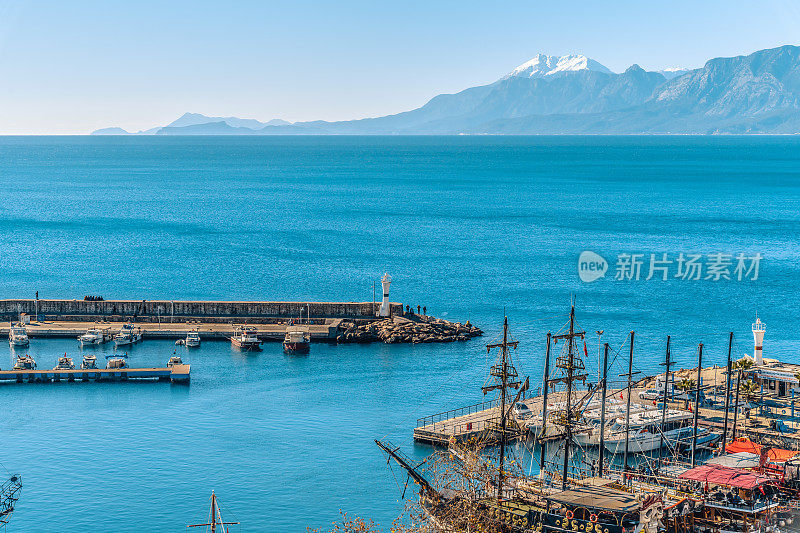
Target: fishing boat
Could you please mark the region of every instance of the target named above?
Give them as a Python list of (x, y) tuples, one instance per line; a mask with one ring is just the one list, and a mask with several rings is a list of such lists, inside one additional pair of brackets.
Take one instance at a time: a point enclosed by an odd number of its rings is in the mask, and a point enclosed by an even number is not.
[(110, 339), (110, 333), (108, 328), (99, 328), (95, 327), (90, 329), (85, 333), (77, 338), (82, 346), (100, 345), (106, 342)]
[(72, 358), (67, 357), (65, 353), (65, 355), (59, 358), (56, 365), (52, 370), (74, 370), (75, 366)]
[(232, 345), (237, 347), (243, 351), (261, 351), (261, 342), (258, 337), (258, 332), (255, 328), (246, 326), (235, 327), (233, 336), (230, 338)]
[(673, 409), (666, 410), (662, 427), (662, 410), (654, 409), (631, 415), (627, 423), (625, 417), (618, 417), (605, 438), (605, 448), (612, 453), (622, 453), (628, 441), (628, 450), (635, 452), (646, 452), (656, 450), (665, 444), (673, 444), (691, 437), (693, 433), (692, 420), (694, 416), (691, 412)]
[(128, 368), (127, 357), (127, 353), (122, 355), (112, 355), (106, 356), (107, 360), (106, 369), (121, 369)]
[(9, 344), (12, 346), (29, 346), (29, 338), (26, 331), (24, 327), (19, 325), (15, 326), (12, 325), (9, 330)]
[(291, 327), (287, 329), (283, 343), (283, 349), (286, 354), (307, 354), (310, 350), (310, 335), (307, 329), (298, 327)]
[(92, 354), (87, 354), (83, 356), (83, 360), (81, 364), (81, 369), (97, 369), (97, 363), (96, 365), (97, 360), (96, 356)]
[(184, 343), (186, 347), (199, 347), (201, 343), (199, 332), (196, 330), (192, 330), (187, 333)]
[(180, 356), (174, 355), (172, 356), (171, 356), (167, 364), (167, 367), (171, 367), (181, 365), (183, 365), (182, 359)]
[(29, 355), (20, 355), (16, 357), (16, 360), (12, 370), (35, 370), (37, 367), (35, 360)]
[(115, 346), (131, 345), (142, 340), (142, 333), (141, 328), (127, 322), (114, 337)]

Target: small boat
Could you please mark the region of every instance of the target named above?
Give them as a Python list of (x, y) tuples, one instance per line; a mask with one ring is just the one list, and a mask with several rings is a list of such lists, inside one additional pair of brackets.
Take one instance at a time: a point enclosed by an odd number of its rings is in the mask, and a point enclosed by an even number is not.
[[(630, 415), (628, 435), (628, 448), (635, 453), (657, 450), (662, 443), (672, 445), (689, 437), (693, 434), (692, 420), (693, 414), (687, 411), (668, 409), (665, 415), (665, 424), (661, 426), (662, 416), (661, 410), (655, 409)], [(612, 453), (622, 453), (626, 443), (625, 417), (618, 417), (611, 429), (610, 434), (605, 439), (605, 448)]]
[(86, 354), (83, 358), (81, 365), (81, 369), (97, 369), (97, 363), (96, 365), (97, 360), (95, 355), (91, 354)]
[(27, 355), (21, 356), (17, 356), (15, 363), (12, 370), (35, 370), (37, 367), (35, 360), (31, 356)]
[(131, 322), (123, 325), (121, 329), (114, 337), (115, 346), (130, 345), (140, 341), (142, 338), (142, 332), (140, 327), (134, 326)]
[(169, 360), (167, 364), (167, 367), (171, 367), (180, 365), (184, 365), (183, 364), (181, 357), (176, 355), (173, 355)]
[(65, 355), (59, 358), (56, 365), (52, 370), (74, 370), (75, 366), (72, 358), (67, 357), (65, 353)]
[(252, 327), (242, 326), (244, 327), (238, 327), (234, 329), (234, 334), (230, 339), (232, 344), (244, 351), (261, 351), (261, 342), (258, 337), (258, 331)]
[(186, 347), (199, 347), (201, 342), (200, 336), (198, 330), (192, 330), (187, 333), (184, 343)]
[(107, 356), (106, 355), (107, 361), (106, 369), (121, 369), (128, 368), (127, 358), (127, 354), (123, 354), (125, 355)]
[(29, 339), (26, 331), (24, 327), (17, 325), (19, 326), (11, 326), (9, 332), (9, 341), (10, 345), (15, 346), (29, 346)]
[(103, 344), (109, 340), (109, 334), (107, 329), (95, 328), (90, 328), (86, 333), (78, 337), (78, 339), (82, 346)]
[(283, 349), (286, 354), (305, 354), (309, 353), (310, 347), (310, 333), (304, 328), (293, 327), (295, 328), (288, 328), (283, 343)]

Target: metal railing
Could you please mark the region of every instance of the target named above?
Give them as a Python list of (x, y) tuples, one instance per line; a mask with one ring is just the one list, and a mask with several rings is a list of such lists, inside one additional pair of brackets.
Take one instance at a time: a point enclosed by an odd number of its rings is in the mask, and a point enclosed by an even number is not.
[[(472, 414), (497, 407), (499, 404), (499, 399), (496, 399), (438, 413), (422, 418), (417, 419), (417, 424), (415, 429), (417, 429), (429, 426), (434, 426), (430, 429), (435, 430), (436, 424), (455, 418)], [(540, 390), (526, 392), (521, 395), (520, 400), (526, 400), (540, 396)]]

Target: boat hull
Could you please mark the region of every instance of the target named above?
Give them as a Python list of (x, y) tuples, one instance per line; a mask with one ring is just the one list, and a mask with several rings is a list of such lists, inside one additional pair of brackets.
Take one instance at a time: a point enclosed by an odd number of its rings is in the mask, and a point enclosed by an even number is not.
[(260, 351), (262, 350), (260, 342), (243, 342), (235, 338), (231, 338), (232, 345), (238, 348), (243, 351)]
[(308, 354), (310, 350), (310, 344), (306, 342), (283, 342), (283, 348), (284, 352), (288, 354)]

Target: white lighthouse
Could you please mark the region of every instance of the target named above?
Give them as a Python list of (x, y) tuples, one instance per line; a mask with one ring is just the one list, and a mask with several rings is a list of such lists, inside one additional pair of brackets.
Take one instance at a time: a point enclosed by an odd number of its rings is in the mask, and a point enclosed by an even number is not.
[(762, 353), (763, 339), (765, 331), (765, 323), (764, 325), (758, 317), (756, 321), (752, 326), (752, 330), (754, 338), (754, 357), (755, 365), (763, 365), (763, 357)]
[(385, 273), (381, 280), (383, 292), (383, 296), (381, 305), (379, 310), (378, 315), (382, 317), (386, 317), (390, 316), (390, 312), (389, 293), (390, 285), (392, 280), (388, 273)]

